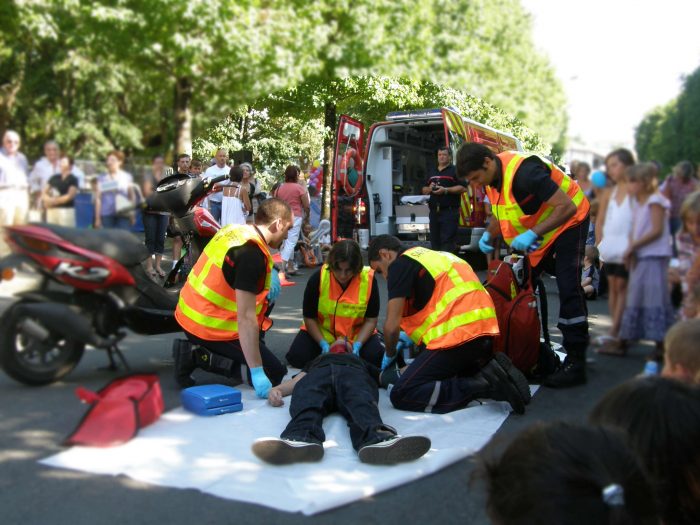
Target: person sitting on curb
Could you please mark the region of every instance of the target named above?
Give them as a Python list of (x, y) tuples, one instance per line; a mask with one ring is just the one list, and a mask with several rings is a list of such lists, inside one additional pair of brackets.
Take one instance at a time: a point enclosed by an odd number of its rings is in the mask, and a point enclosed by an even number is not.
[[(398, 238), (388, 235), (379, 235), (370, 242), (368, 256), (370, 267), (386, 278), (389, 296), (384, 331), (386, 350), (382, 365), (382, 385), (394, 384), (390, 394), (391, 403), (398, 409), (424, 412), (445, 413), (464, 408), (474, 399), (485, 398), (508, 402), (516, 413), (522, 414), (530, 400), (528, 381), (503, 353), (493, 354), (493, 339), (499, 332), (493, 301), (468, 263), (453, 254), (435, 251), (420, 247), (405, 249)], [(401, 329), (417, 345), (423, 349), (403, 372), (399, 372), (395, 358)]]
[(337, 340), (328, 353), (324, 353), (314, 359), (295, 377), (271, 389), (268, 395), (269, 404), (278, 407), (284, 406), (283, 397), (293, 394), (290, 406), (291, 420), (279, 438), (263, 438), (253, 444), (252, 451), (261, 460), (276, 465), (320, 461), (324, 454), (323, 444), (325, 437), (322, 425), (324, 417), (334, 412), (342, 414), (347, 420), (353, 447), (357, 452), (361, 462), (376, 465), (388, 465), (416, 460), (429, 451), (431, 444), (430, 438), (422, 436), (399, 436), (395, 429), (383, 423), (378, 408), (378, 382), (379, 370), (353, 353), (351, 344), (344, 340)]

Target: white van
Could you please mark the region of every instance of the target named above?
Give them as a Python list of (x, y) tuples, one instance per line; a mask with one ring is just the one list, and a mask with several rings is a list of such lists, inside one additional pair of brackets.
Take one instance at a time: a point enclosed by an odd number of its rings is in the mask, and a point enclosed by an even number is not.
[[(408, 244), (429, 246), (429, 211), (426, 197), (421, 192), (425, 180), (436, 168), (438, 147), (448, 146), (454, 162), (459, 145), (467, 141), (483, 143), (496, 152), (507, 150), (523, 151), (521, 142), (512, 135), (465, 118), (452, 108), (432, 109), (389, 113), (386, 121), (371, 124), (365, 144), (365, 129), (363, 124), (346, 115), (340, 117), (336, 140), (331, 202), (331, 224), (333, 241), (348, 238), (357, 240), (365, 250), (371, 237), (382, 234), (395, 235)], [(484, 230), (483, 191), (471, 188), (462, 198), (457, 243), (461, 251), (478, 251), (478, 242)]]

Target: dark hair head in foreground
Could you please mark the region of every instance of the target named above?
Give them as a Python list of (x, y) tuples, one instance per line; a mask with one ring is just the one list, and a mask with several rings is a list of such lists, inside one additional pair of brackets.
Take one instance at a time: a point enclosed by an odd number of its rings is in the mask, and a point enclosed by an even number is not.
[(497, 444), (486, 447), (478, 456), (479, 465), (475, 474), (477, 479), (482, 478), (486, 482), (488, 514), (495, 525), (582, 525), (601, 524), (634, 525), (659, 524), (651, 488), (636, 457), (627, 447), (622, 433), (609, 429), (558, 422), (548, 424), (538, 423), (526, 429), (500, 454), (494, 452)]
[(608, 392), (592, 411), (589, 418), (592, 423), (617, 428), (625, 432), (629, 443), (643, 463), (655, 491), (661, 519), (665, 525), (688, 524), (700, 524), (700, 389), (675, 380), (656, 377), (629, 380)]

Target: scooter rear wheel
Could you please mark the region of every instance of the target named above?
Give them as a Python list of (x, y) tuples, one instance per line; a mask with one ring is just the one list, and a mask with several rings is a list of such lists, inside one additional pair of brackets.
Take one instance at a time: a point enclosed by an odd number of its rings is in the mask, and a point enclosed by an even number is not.
[[(10, 377), (22, 383), (33, 386), (47, 385), (60, 379), (73, 370), (82, 357), (84, 350), (84, 344), (77, 341), (49, 331), (39, 324), (38, 320), (22, 314), (19, 308), (20, 302), (9, 308), (0, 320), (0, 365)], [(43, 329), (47, 337), (40, 337), (39, 332)]]

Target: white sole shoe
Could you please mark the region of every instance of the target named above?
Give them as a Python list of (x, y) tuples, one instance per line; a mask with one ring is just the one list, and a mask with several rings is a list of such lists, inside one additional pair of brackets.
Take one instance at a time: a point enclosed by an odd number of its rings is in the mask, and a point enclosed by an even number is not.
[(285, 465), (303, 462), (315, 462), (319, 461), (323, 458), (324, 452), (323, 446), (319, 444), (275, 438), (267, 438), (256, 441), (252, 447), (253, 453), (261, 460), (274, 465)]
[(376, 465), (389, 465), (406, 462), (413, 461), (423, 456), (430, 450), (431, 442), (429, 438), (422, 436), (397, 436), (388, 440), (362, 447), (358, 453), (360, 461), (364, 463)]

